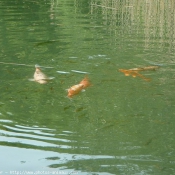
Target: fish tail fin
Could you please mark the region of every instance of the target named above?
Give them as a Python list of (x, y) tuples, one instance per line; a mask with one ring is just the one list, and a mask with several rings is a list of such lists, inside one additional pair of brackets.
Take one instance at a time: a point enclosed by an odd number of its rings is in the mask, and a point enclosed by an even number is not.
[(78, 84), (82, 84), (83, 86), (83, 88), (85, 88), (91, 85), (90, 81), (88, 77), (89, 76), (85, 76), (85, 78)]

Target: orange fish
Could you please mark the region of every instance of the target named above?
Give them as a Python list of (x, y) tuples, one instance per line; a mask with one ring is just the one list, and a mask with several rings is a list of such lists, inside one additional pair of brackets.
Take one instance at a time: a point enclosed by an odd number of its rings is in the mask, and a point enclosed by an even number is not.
[(66, 96), (71, 97), (77, 94), (81, 91), (91, 85), (90, 84), (90, 83), (88, 78), (86, 76), (79, 84), (75, 85), (68, 89), (68, 95)]
[(137, 72), (139, 71), (130, 69), (128, 70), (124, 69), (120, 69), (118, 70), (126, 75), (124, 76), (130, 76), (130, 75), (135, 78), (136, 77), (138, 76), (139, 77), (145, 80), (146, 81), (150, 81), (150, 79), (145, 77), (146, 76), (144, 76), (141, 74)]
[(86, 77), (78, 84), (82, 84), (83, 86), (83, 88), (85, 88), (91, 85), (89, 80), (88, 77)]

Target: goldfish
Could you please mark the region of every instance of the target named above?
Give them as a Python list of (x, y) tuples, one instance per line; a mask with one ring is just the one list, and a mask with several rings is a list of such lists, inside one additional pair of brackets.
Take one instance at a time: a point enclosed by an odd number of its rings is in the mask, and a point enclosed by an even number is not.
[(148, 67), (135, 68), (130, 69), (128, 70), (138, 71), (142, 71), (151, 70), (155, 70), (159, 68), (159, 66), (146, 66)]
[(41, 84), (45, 84), (50, 80), (54, 78), (55, 77), (49, 77), (43, 73), (38, 65), (35, 65), (36, 70), (35, 68), (34, 78), (32, 79), (28, 79), (31, 81), (35, 81)]
[(130, 75), (135, 78), (136, 77), (138, 76), (139, 77), (145, 80), (146, 81), (150, 81), (150, 79), (145, 77), (146, 76), (141, 75), (143, 74), (137, 73), (140, 71), (155, 70), (159, 68), (159, 66), (149, 66), (145, 67), (138, 68), (126, 69), (120, 69), (118, 70), (126, 75), (124, 76), (130, 76)]
[(75, 85), (74, 85), (68, 89), (68, 95), (66, 96), (71, 97), (77, 94), (83, 90), (84, 89), (91, 85), (89, 80), (86, 76), (79, 84)]
[(146, 76), (141, 75), (143, 74), (138, 73), (138, 71), (130, 69), (128, 70), (124, 69), (120, 69), (118, 70), (126, 75), (124, 76), (130, 76), (130, 75), (135, 78), (135, 77), (139, 77), (145, 80), (146, 81), (150, 81), (150, 79), (145, 77)]

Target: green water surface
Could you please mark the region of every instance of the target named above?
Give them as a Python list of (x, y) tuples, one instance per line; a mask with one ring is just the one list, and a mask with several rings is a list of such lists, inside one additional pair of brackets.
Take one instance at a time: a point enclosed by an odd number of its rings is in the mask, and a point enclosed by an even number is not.
[[(175, 82), (174, 70), (175, 64), (175, 28), (174, 1), (146, 0), (141, 1), (137, 0), (130, 1), (106, 0), (22, 0), (0, 0), (0, 109), (0, 174), (29, 173), (51, 174), (114, 175), (175, 175), (175, 117), (175, 94), (174, 90)], [(67, 89), (81, 81), (87, 75), (91, 82), (91, 86), (71, 99), (67, 97)], [(125, 76), (119, 69), (128, 69), (148, 66), (159, 66), (159, 69), (139, 72), (151, 81), (146, 81), (140, 77)], [(43, 85), (30, 80), (35, 72), (35, 64), (42, 66), (42, 71), (47, 75), (56, 78)]]

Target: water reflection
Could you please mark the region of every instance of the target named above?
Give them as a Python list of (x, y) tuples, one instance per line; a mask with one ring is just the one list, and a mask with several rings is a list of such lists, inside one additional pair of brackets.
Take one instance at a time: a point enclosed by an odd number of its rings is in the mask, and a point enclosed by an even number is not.
[[(174, 48), (174, 33), (175, 23), (173, 22), (175, 18), (174, 7), (175, 5), (173, 0), (167, 1), (169, 2), (157, 0), (153, 1), (149, 0), (145, 0), (141, 2), (137, 1), (130, 1), (126, 0), (122, 1), (116, 0), (107, 1), (91, 0), (91, 14), (95, 14), (103, 19), (103, 25), (108, 27), (109, 32), (111, 32), (111, 35), (118, 37), (120, 35), (127, 35), (128, 39), (133, 42), (137, 47), (140, 43), (138, 39), (132, 37), (132, 35), (141, 37), (143, 41), (143, 45), (145, 49), (154, 49), (155, 46), (161, 50), (173, 52)], [(118, 30), (118, 28), (125, 29), (123, 30)]]
[[(113, 174), (112, 171), (116, 170), (119, 172), (123, 173), (128, 171), (129, 170), (126, 171), (126, 167), (133, 167), (134, 171), (139, 169), (139, 168), (135, 163), (134, 167), (129, 163), (135, 162), (139, 161), (144, 162), (146, 163), (148, 161), (153, 165), (149, 165), (150, 167), (151, 168), (155, 166), (157, 162), (161, 162), (161, 160), (157, 160), (157, 159), (149, 155), (147, 156), (143, 155), (139, 156), (132, 155), (124, 156), (110, 156), (102, 155), (104, 156), (98, 155), (73, 154), (71, 154), (54, 152), (52, 151), (45, 151), (28, 149), (26, 150), (22, 148), (13, 148), (2, 146), (1, 145), (1, 150), (3, 150), (2, 155), (4, 157), (4, 153), (9, 152), (10, 155), (12, 155), (12, 159), (8, 160), (8, 164), (6, 158), (2, 163), (2, 167), (1, 171), (9, 171), (8, 165), (11, 165), (12, 170), (17, 170), (15, 169), (26, 171), (35, 171), (46, 170), (50, 170), (50, 172), (58, 170), (61, 171), (61, 170), (67, 173), (71, 171), (75, 171), (82, 174), (86, 173), (80, 169), (84, 169), (89, 172), (94, 173), (98, 170), (98, 174), (104, 174), (104, 172), (108, 171), (110, 172), (106, 174)], [(145, 173), (149, 173), (151, 171), (144, 169)], [(32, 169), (30, 166), (34, 163), (38, 166), (32, 166)], [(13, 162), (12, 164), (14, 156), (16, 158), (14, 164)], [(34, 157), (28, 156), (24, 156), (26, 155), (30, 155), (31, 153)], [(106, 164), (106, 159), (111, 164)], [(18, 151), (22, 153), (17, 156)], [(43, 170), (42, 166), (44, 165), (46, 166)], [(126, 161), (128, 161), (128, 165), (125, 164)]]

